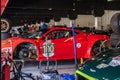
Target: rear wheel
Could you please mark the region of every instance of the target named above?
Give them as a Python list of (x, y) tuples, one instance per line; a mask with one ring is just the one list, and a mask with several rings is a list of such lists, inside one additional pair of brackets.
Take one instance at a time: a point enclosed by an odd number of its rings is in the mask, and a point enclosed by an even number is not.
[(101, 41), (97, 41), (94, 45), (92, 49), (92, 56), (94, 56), (100, 53), (101, 52), (106, 50), (109, 49), (110, 46), (107, 40), (103, 40)]

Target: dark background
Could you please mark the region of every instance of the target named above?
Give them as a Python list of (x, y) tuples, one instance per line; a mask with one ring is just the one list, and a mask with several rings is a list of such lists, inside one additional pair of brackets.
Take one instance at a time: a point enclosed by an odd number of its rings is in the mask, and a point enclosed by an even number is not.
[(61, 17), (67, 17), (71, 19), (76, 19), (78, 14), (83, 15), (92, 15), (100, 17), (101, 16), (104, 14), (104, 10), (120, 10), (120, 0), (114, 0), (110, 1), (106, 0), (9, 0), (8, 4), (3, 13), (1, 17), (4, 18), (6, 18), (11, 21), (12, 26), (18, 25), (22, 25), (26, 22), (30, 24), (33, 23), (39, 22), (41, 19), (44, 20), (46, 21), (44, 22), (48, 22), (51, 20), (49, 19), (54, 19), (55, 21), (59, 21)]

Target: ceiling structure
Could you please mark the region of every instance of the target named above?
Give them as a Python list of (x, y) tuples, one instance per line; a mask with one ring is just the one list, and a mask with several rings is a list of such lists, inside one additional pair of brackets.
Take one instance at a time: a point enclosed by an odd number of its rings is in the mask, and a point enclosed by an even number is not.
[(77, 16), (79, 14), (84, 15), (82, 14), (87, 15), (102, 16), (104, 14), (104, 10), (120, 10), (120, 0), (9, 0), (9, 1), (1, 17), (9, 19), (11, 21), (12, 25), (20, 25), (26, 22), (30, 23), (34, 23), (40, 21), (42, 19), (46, 21), (47, 22), (49, 22), (50, 19), (54, 19), (55, 21), (59, 21), (61, 17), (69, 17), (71, 19), (75, 19)]

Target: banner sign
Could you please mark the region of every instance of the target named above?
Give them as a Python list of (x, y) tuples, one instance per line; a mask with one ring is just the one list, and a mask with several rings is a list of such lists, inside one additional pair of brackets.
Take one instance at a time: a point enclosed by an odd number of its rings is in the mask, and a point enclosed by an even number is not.
[(54, 56), (54, 43), (50, 43), (52, 42), (49, 40), (48, 40), (44, 43), (43, 42), (42, 50), (43, 56), (46, 57), (50, 57)]

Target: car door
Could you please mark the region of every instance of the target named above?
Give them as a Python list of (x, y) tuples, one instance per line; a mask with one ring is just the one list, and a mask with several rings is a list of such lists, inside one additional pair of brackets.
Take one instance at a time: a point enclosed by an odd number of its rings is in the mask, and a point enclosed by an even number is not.
[[(67, 59), (71, 59), (75, 56), (72, 55), (74, 55), (73, 51), (74, 47), (73, 49), (73, 44), (72, 31), (70, 30), (54, 30), (45, 35), (45, 37), (41, 38), (44, 39), (39, 42), (41, 42), (40, 46), (41, 45), (40, 47), (42, 47), (42, 44), (45, 42), (46, 36), (47, 38), (52, 44), (54, 44), (54, 55), (50, 58), (53, 59), (58, 60)], [(41, 53), (42, 52), (42, 48), (40, 48)]]
[(60, 59), (72, 59), (74, 57), (73, 54), (73, 40), (71, 30), (57, 30), (55, 31), (56, 33), (56, 37), (53, 39), (52, 40), (53, 44), (54, 42), (55, 48), (54, 47), (55, 50), (55, 58)]

